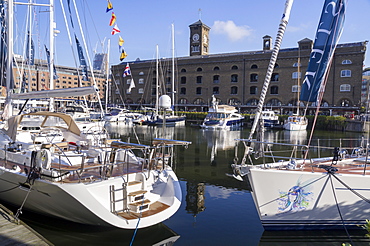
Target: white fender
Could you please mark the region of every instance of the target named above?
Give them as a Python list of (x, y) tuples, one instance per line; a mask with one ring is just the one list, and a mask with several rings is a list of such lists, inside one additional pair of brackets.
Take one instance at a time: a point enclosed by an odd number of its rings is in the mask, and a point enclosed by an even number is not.
[(36, 159), (36, 167), (43, 169), (50, 169), (51, 163), (51, 154), (50, 150), (46, 149), (41, 149), (41, 150), (37, 152)]

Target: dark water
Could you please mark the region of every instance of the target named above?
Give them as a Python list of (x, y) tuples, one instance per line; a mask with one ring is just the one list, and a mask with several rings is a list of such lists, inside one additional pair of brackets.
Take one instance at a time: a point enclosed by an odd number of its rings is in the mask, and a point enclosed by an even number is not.
[[(230, 165), (234, 158), (235, 138), (247, 138), (249, 133), (248, 129), (237, 131), (218, 131), (204, 130), (192, 127), (160, 128), (141, 126), (133, 128), (114, 125), (108, 128), (114, 138), (118, 138), (126, 141), (137, 142), (137, 135), (142, 144), (148, 144), (153, 137), (160, 137), (191, 141), (192, 143), (188, 149), (180, 148), (176, 149), (176, 160), (174, 167), (181, 184), (183, 195), (183, 202), (177, 213), (169, 219), (156, 226), (135, 231), (86, 226), (63, 221), (53, 220), (24, 212), (21, 218), (33, 228), (55, 245), (163, 245), (167, 242), (171, 242), (176, 246), (201, 245), (341, 245), (352, 240), (352, 245), (369, 245), (370, 241), (366, 238), (364, 230), (350, 231), (350, 239), (344, 230), (332, 231), (273, 231), (264, 231), (257, 214), (250, 192), (250, 188), (247, 182), (240, 182), (226, 175), (232, 172)], [(326, 132), (324, 131), (315, 133), (320, 143), (340, 144), (339, 139), (344, 138), (359, 138), (361, 133)], [(266, 131), (265, 136), (266, 140), (271, 141), (281, 140), (304, 143), (308, 134), (292, 135), (284, 131), (279, 131)]]

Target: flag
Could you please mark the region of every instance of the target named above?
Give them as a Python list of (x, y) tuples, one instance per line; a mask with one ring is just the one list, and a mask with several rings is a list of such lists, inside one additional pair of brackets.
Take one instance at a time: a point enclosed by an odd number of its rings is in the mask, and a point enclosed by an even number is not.
[(133, 87), (134, 89), (135, 87), (134, 79), (132, 78), (131, 77), (130, 85), (128, 89), (129, 94), (130, 93)]
[(120, 35), (119, 38), (119, 42), (118, 40), (119, 49), (120, 51), (123, 45), (124, 41)]
[(111, 20), (110, 21), (109, 26), (111, 26), (115, 23), (116, 19), (116, 14), (115, 16), (114, 12), (112, 12)]
[[(50, 52), (46, 46), (47, 45), (44, 45), (45, 47), (47, 58), (47, 60), (50, 67)], [(57, 70), (56, 72), (56, 68), (54, 65), (54, 72), (53, 79), (58, 79)]]
[[(124, 60), (123, 59), (127, 57), (127, 55), (125, 51), (124, 50), (123, 48), (122, 51), (120, 58), (120, 61)], [(127, 70), (127, 67), (126, 68)], [(126, 70), (125, 71), (126, 73)], [(124, 76), (125, 78), (125, 75)]]
[(129, 65), (129, 63), (127, 63), (127, 64), (124, 71), (123, 76), (123, 77), (130, 76), (131, 76), (131, 71)]
[(300, 101), (317, 102), (319, 93), (324, 93), (325, 82), (325, 78), (330, 67), (331, 61), (337, 44), (342, 31), (345, 17), (345, 0), (325, 0), (323, 9), (317, 30), (314, 44), (310, 55), (310, 59), (301, 90)]
[(106, 13), (112, 10), (113, 8), (113, 7), (112, 3), (108, 0), (108, 5), (107, 6)]
[(88, 74), (86, 60), (85, 60), (82, 48), (76, 36), (75, 37), (77, 48), (78, 54), (80, 62), (80, 66), (82, 75), (82, 80), (84, 81), (88, 81)]
[(119, 28), (118, 27), (116, 23), (111, 33), (112, 35), (116, 35), (115, 34), (120, 32)]
[(30, 36), (30, 32), (28, 32), (28, 40), (27, 42), (26, 53), (27, 51), (26, 56), (27, 64), (32, 65), (34, 65), (34, 43), (31, 37)]

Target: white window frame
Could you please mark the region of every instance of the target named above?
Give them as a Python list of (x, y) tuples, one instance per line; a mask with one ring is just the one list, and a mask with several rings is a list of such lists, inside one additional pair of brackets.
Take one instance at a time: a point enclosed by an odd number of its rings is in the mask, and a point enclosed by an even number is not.
[(138, 91), (139, 94), (143, 94), (144, 93), (144, 89), (143, 88), (139, 88)]
[(349, 84), (341, 84), (340, 87), (340, 92), (350, 92), (351, 90), (351, 85)]
[(351, 70), (347, 70), (349, 69), (345, 70), (341, 70), (341, 77), (351, 77)]
[(348, 64), (352, 64), (352, 61), (348, 59), (346, 59), (342, 61), (342, 64), (345, 64), (343, 65)]
[(292, 75), (292, 79), (296, 79), (301, 78), (301, 72), (293, 72)]
[(138, 80), (138, 84), (144, 84), (144, 80), (145, 79), (141, 78)]
[(293, 93), (297, 93), (298, 92), (299, 94), (300, 90), (300, 86), (298, 85), (293, 85), (292, 87), (292, 91)]

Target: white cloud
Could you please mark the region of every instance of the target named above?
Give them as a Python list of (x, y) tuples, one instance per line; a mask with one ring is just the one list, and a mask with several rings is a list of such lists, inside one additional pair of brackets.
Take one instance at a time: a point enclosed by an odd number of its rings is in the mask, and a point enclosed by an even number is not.
[(229, 40), (233, 41), (237, 41), (243, 39), (243, 38), (251, 35), (252, 33), (252, 29), (248, 26), (237, 26), (234, 22), (229, 20), (230, 21), (215, 21), (212, 27), (212, 31), (216, 34), (226, 34)]

